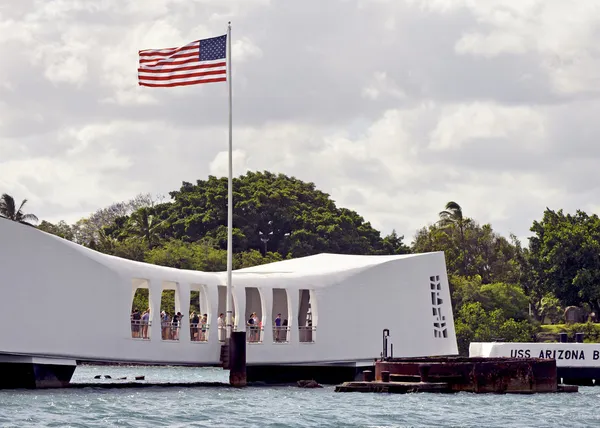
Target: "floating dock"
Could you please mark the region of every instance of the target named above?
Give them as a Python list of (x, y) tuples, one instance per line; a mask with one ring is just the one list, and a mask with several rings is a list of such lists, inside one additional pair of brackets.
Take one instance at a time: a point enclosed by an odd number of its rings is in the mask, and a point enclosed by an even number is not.
[(413, 358), (409, 359), (391, 358), (375, 362), (375, 373), (365, 370), (363, 381), (346, 382), (336, 387), (336, 392), (375, 392), (398, 393), (423, 392), (452, 393), (456, 392), (491, 393), (515, 393), (522, 394), (568, 392), (578, 392), (577, 386), (558, 385), (556, 361), (551, 359), (527, 358), (477, 358), (455, 357), (437, 357), (433, 358)]

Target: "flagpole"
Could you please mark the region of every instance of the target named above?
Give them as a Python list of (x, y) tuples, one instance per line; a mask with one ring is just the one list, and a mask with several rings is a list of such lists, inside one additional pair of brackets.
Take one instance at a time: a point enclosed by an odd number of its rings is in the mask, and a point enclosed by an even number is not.
[(233, 209), (232, 172), (233, 166), (232, 145), (232, 79), (231, 56), (231, 22), (229, 22), (227, 33), (227, 74), (229, 105), (229, 133), (228, 156), (228, 227), (227, 250), (227, 286), (226, 309), (226, 337), (229, 341), (232, 333), (233, 311), (232, 268), (232, 255), (233, 251), (232, 242), (233, 214)]

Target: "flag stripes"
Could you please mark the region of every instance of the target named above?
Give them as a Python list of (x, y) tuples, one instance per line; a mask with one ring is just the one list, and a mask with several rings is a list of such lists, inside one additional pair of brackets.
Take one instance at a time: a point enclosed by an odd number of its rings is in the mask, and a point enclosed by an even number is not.
[(205, 83), (220, 82), (227, 80), (226, 47), (226, 35), (192, 42), (184, 46), (176, 48), (150, 49), (139, 51), (138, 81), (140, 86), (157, 87), (167, 87), (182, 86)]

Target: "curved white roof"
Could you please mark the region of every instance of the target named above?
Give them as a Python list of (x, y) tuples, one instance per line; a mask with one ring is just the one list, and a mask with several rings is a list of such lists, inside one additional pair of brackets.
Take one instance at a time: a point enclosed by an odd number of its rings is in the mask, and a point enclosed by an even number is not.
[(366, 268), (388, 262), (417, 256), (419, 255), (389, 255), (385, 256), (369, 255), (352, 255), (340, 254), (323, 253), (315, 255), (293, 259), (241, 269), (236, 271), (242, 273), (269, 274), (319, 274), (332, 273), (351, 270)]
[[(277, 278), (305, 276), (309, 277), (328, 274), (357, 272), (373, 266), (393, 261), (419, 256), (419, 254), (378, 256), (374, 255), (351, 255), (323, 253), (315, 255), (245, 268), (233, 271), (236, 277), (266, 277)], [(112, 270), (120, 272), (124, 270), (128, 271), (137, 277), (143, 277), (144, 273), (183, 274), (196, 274), (213, 275), (217, 278), (223, 279), (226, 272), (208, 272), (179, 269), (130, 260), (102, 253), (29, 226), (23, 225), (0, 217), (0, 236), (9, 238), (6, 242), (11, 240), (11, 235), (16, 239), (28, 241), (31, 245), (38, 247), (45, 242), (49, 245), (53, 246), (57, 244), (76, 253)]]

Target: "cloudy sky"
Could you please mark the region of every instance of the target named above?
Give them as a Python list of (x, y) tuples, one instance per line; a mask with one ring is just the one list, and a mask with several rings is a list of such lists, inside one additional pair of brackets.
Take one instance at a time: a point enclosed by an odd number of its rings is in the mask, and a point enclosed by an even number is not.
[(227, 21), (233, 21), (234, 175), (251, 170), (271, 170), (314, 182), (340, 205), (354, 209), (386, 234), (394, 228), (410, 240), (417, 228), (433, 221), (448, 200), (459, 201), (467, 215), (492, 224), (498, 232), (526, 237), (533, 220), (540, 218), (545, 207), (598, 211), (600, 178), (600, 47), (600, 1), (594, 0), (245, 0), (0, 0), (0, 191), (29, 201), (28, 210), (49, 221), (74, 221), (110, 203), (131, 198), (140, 192), (163, 193), (179, 188), (181, 182), (227, 174), (227, 95), (225, 83), (169, 89), (142, 88), (137, 85), (137, 50), (178, 46), (197, 39), (225, 34)]

